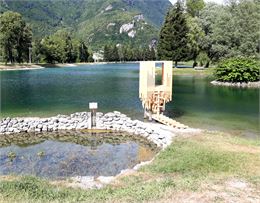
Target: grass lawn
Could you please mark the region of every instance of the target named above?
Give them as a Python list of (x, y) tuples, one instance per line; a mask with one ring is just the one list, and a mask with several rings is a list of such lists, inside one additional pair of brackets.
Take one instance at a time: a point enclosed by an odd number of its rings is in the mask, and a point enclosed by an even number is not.
[(51, 184), (44, 180), (32, 177), (0, 177), (0, 202), (78, 202), (82, 201), (87, 202), (179, 202), (187, 201), (204, 202), (246, 202), (251, 199), (254, 202), (260, 201), (260, 143), (257, 141), (250, 141), (240, 138), (218, 133), (213, 133), (205, 132), (205, 133), (186, 138), (178, 138), (174, 143), (159, 154), (151, 164), (144, 167), (132, 175), (127, 175), (118, 179), (110, 185), (102, 189), (86, 190), (68, 188)]
[[(173, 68), (173, 75), (190, 75), (203, 76), (207, 77), (209, 76), (213, 76), (213, 74), (215, 70), (215, 68), (211, 67), (210, 68), (206, 68), (202, 70), (196, 70), (193, 68)], [(160, 75), (161, 74), (161, 70), (160, 69), (156, 69), (156, 74)]]
[(203, 70), (196, 70), (192, 68), (173, 68), (173, 75), (194, 75), (209, 76), (213, 75), (213, 73), (215, 69), (216, 68), (206, 68)]

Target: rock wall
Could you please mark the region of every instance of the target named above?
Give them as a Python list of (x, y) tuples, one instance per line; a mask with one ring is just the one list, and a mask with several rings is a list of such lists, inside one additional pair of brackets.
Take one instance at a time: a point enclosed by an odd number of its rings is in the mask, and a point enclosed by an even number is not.
[(247, 82), (249, 83), (243, 82), (242, 83), (238, 82), (234, 83), (230, 82), (226, 82), (216, 81), (217, 80), (211, 82), (212, 85), (223, 86), (235, 87), (250, 88), (260, 88), (260, 81), (254, 82)]
[[(39, 118), (35, 117), (23, 118), (5, 118), (0, 121), (0, 134), (10, 134), (24, 132), (50, 132), (62, 130), (78, 130), (89, 129), (90, 117), (90, 112), (78, 112), (70, 115), (58, 115), (53, 117), (47, 118)], [(174, 134), (155, 125), (137, 120), (133, 120), (124, 114), (115, 111), (104, 114), (100, 112), (97, 113), (96, 124), (96, 129), (110, 130), (117, 131), (127, 132), (135, 135), (139, 135), (146, 138), (154, 143), (159, 147), (165, 147), (169, 145), (172, 141)]]

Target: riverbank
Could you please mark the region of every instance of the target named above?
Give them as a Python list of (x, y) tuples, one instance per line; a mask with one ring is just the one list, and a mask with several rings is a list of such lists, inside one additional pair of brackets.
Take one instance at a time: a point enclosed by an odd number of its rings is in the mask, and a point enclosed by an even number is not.
[(22, 177), (12, 176), (0, 177), (0, 202), (103, 202), (152, 202), (161, 203), (174, 202), (178, 203), (185, 202), (213, 202), (217, 201), (222, 202), (259, 202), (260, 180), (260, 147), (259, 143), (217, 132), (203, 132), (191, 137), (179, 137), (156, 157), (153, 162), (148, 165), (142, 167), (137, 171), (122, 175), (118, 177), (104, 188), (97, 190), (86, 190), (71, 188), (62, 182), (49, 182), (43, 179), (32, 177)]
[(40, 69), (44, 68), (43, 66), (35, 64), (25, 64), (17, 65), (19, 64), (15, 65), (6, 65), (0, 64), (0, 71), (3, 71), (8, 70), (6, 71), (15, 70), (29, 70)]
[(63, 63), (51, 64), (0, 64), (0, 71), (3, 71), (8, 70), (6, 71), (13, 70), (29, 70), (47, 68), (57, 68), (68, 67), (72, 67), (84, 65), (91, 65), (108, 64), (117, 64), (124, 63), (122, 64), (135, 63), (139, 63), (139, 61), (134, 61), (132, 62), (89, 62), (71, 63), (67, 63), (61, 64)]
[(235, 83), (229, 82), (223, 82), (214, 80), (214, 81), (211, 82), (212, 85), (221, 86), (233, 87), (244, 88), (260, 88), (260, 81), (254, 82), (247, 82), (249, 83), (243, 82), (242, 83), (240, 82)]
[(31, 70), (36, 69), (49, 68), (53, 67), (57, 68), (68, 67), (74, 67), (80, 65), (84, 65), (99, 64), (103, 64), (104, 63), (72, 63), (70, 64), (18, 64), (10, 65), (12, 64), (3, 65), (5, 64), (0, 64), (0, 71), (3, 71), (8, 70), (6, 71), (13, 70)]

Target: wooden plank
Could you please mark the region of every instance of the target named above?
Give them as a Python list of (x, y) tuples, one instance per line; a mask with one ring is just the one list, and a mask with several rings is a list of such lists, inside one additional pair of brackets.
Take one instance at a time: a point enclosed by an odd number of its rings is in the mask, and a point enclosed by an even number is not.
[(158, 122), (159, 122), (168, 126), (174, 127), (175, 128), (184, 129), (188, 128), (188, 127), (168, 117), (161, 114), (160, 115), (154, 114), (153, 113), (152, 118)]

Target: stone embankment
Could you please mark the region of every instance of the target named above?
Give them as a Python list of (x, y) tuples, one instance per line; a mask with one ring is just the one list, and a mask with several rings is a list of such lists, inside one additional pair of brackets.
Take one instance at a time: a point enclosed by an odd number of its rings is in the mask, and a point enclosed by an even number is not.
[(260, 88), (260, 81), (254, 82), (247, 82), (249, 83), (244, 82), (240, 83), (240, 82), (235, 83), (227, 82), (216, 81), (212, 81), (211, 83), (212, 85), (223, 86), (235, 87), (250, 88)]
[[(30, 117), (28, 118), (5, 118), (0, 121), (0, 134), (8, 134), (24, 132), (49, 132), (65, 130), (77, 130), (90, 129), (90, 112), (78, 112), (70, 115), (58, 115), (53, 117), (47, 118)], [(155, 143), (159, 147), (164, 148), (170, 144), (174, 135), (171, 130), (165, 126), (157, 124), (147, 123), (137, 120), (133, 120), (124, 114), (116, 111), (105, 114), (98, 112), (96, 118), (96, 129), (110, 130), (117, 131), (127, 132), (135, 135), (139, 135)], [(186, 131), (190, 131), (187, 128)]]

